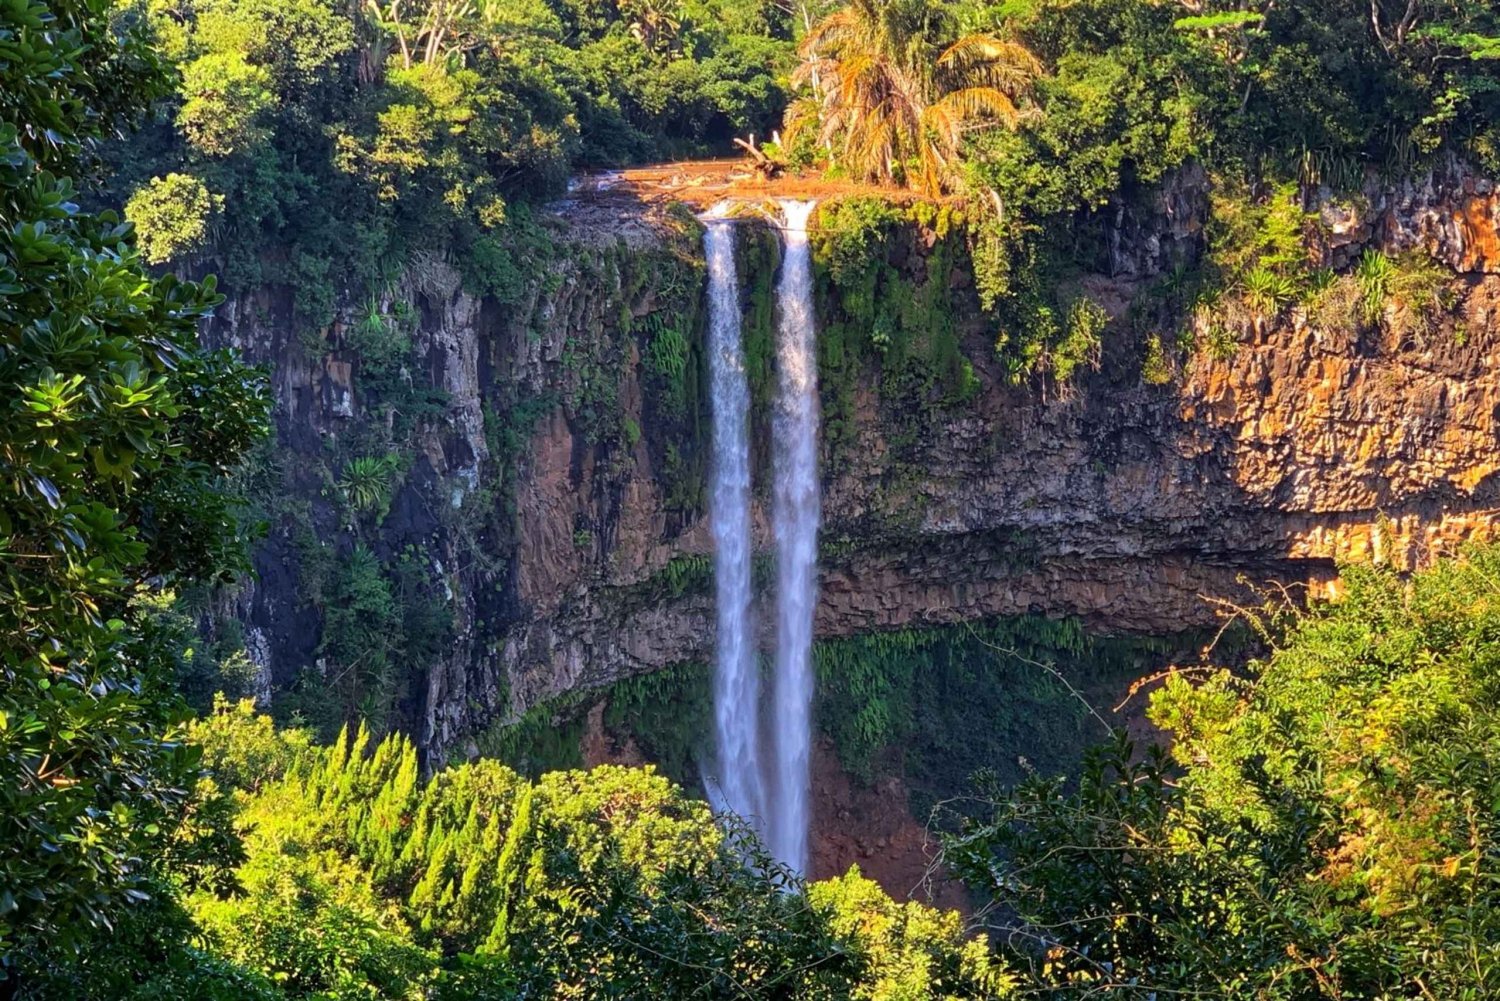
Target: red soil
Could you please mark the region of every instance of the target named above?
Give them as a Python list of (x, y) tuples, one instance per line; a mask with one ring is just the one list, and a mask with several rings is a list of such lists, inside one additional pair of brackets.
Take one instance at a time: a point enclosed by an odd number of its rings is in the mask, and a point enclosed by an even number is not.
[(672, 204), (680, 203), (699, 213), (726, 199), (747, 202), (785, 198), (823, 200), (852, 195), (871, 195), (903, 204), (922, 198), (913, 191), (831, 179), (818, 175), (784, 175), (768, 180), (754, 171), (746, 158), (712, 160), (694, 160), (583, 174), (573, 179), (568, 196), (552, 206), (555, 211), (572, 220), (588, 223), (619, 221), (643, 222), (658, 217)]

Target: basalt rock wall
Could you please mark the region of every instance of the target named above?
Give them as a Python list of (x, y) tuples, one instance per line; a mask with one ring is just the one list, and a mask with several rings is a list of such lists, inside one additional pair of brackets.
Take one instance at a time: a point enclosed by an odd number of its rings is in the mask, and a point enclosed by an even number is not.
[[(1231, 350), (1176, 349), (1147, 377), (1147, 338), (1134, 307), (1164, 271), (1202, 255), (1207, 178), (1186, 170), (1156, 195), (1103, 217), (1106, 253), (1079, 285), (1114, 317), (1096, 364), (1065, 385), (1008, 380), (961, 254), (941, 268), (927, 267), (939, 238), (918, 224), (879, 249), (916, 282), (939, 282), (973, 382), (958, 401), (921, 388), (892, 388), (877, 356), (826, 384), (825, 521), (818, 631), (822, 637), (1018, 613), (1078, 617), (1105, 633), (1166, 633), (1217, 622), (1216, 598), (1243, 599), (1248, 583), (1300, 583), (1331, 590), (1338, 560), (1374, 558), (1411, 566), (1496, 530), (1500, 510), (1500, 199), (1489, 182), (1454, 165), (1424, 179), (1347, 198), (1310, 194), (1319, 225), (1314, 251), (1345, 272), (1366, 248), (1429, 253), (1454, 273), (1441, 312), (1417, 324), (1393, 315), (1364, 322), (1332, 322), (1301, 307), (1226, 321)], [(385, 696), (433, 761), (474, 751), (474, 734), (557, 695), (710, 655), (713, 623), (702, 478), (708, 405), (701, 376), (701, 255), (692, 226), (665, 220), (576, 218), (564, 209), (549, 222), (556, 252), (525, 284), (501, 297), (470, 293), (452, 263), (422, 260), (387, 298), (411, 303), (408, 358), (393, 383), (404, 412), (364, 383), (353, 310), (327, 331), (299, 332), (288, 294), (274, 288), (232, 298), (208, 334), (271, 366), (278, 403), (275, 460), (259, 489), (272, 529), (256, 553), (257, 578), (223, 600), (222, 617), (239, 621), (264, 696), (346, 675), (323, 636), (332, 592), (308, 585), (309, 567), (365, 545), (384, 566), (420, 561), (422, 598), (447, 615), (441, 648), (397, 665), (401, 679)], [(351, 512), (342, 470), (372, 440), (405, 456), (384, 511)], [(753, 220), (741, 226), (748, 330), (769, 334), (774, 234)], [(757, 543), (767, 551), (764, 403), (758, 401)], [(432, 390), (419, 413), (411, 389)]]

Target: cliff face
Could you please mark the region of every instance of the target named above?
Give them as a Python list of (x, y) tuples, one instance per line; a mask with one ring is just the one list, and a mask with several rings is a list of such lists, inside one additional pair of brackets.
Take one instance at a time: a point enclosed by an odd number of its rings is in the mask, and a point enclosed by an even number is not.
[[(1228, 324), (1233, 350), (1173, 352), (1165, 373), (1142, 379), (1145, 339), (1127, 315), (1161, 272), (1201, 251), (1206, 181), (1184, 173), (1148, 207), (1122, 211), (1106, 225), (1108, 274), (1085, 276), (1080, 285), (1117, 319), (1097, 368), (1067, 388), (1008, 385), (963, 266), (929, 268), (936, 234), (915, 229), (884, 247), (896, 268), (940, 289), (974, 380), (960, 405), (892, 389), (878, 363), (824, 390), (832, 432), (825, 447), (825, 521), (818, 631), (824, 637), (1017, 613), (1078, 617), (1103, 632), (1167, 633), (1216, 621), (1209, 597), (1243, 597), (1245, 580), (1332, 584), (1335, 560), (1371, 557), (1410, 567), (1500, 524), (1500, 195), (1456, 166), (1421, 183), (1320, 204), (1327, 263), (1344, 268), (1367, 248), (1424, 249), (1455, 272), (1452, 301), (1426, 322), (1340, 323), (1296, 309), (1276, 320), (1247, 316)], [(419, 305), (404, 381), (441, 388), (441, 406), (409, 431), (410, 463), (382, 521), (359, 528), (337, 507), (329, 455), (369, 420), (347, 321), (314, 340), (293, 335), (288, 301), (273, 290), (231, 301), (209, 335), (274, 368), (280, 471), (269, 491), (307, 501), (278, 515), (256, 558), (260, 579), (230, 599), (264, 686), (288, 687), (303, 670), (331, 674), (318, 599), (306, 585), (310, 532), (325, 550), (346, 551), (360, 534), (386, 563), (415, 550), (426, 563), (429, 590), (453, 617), (445, 643), (429, 661), (402, 665), (413, 684), (396, 695), (397, 710), (435, 759), (470, 750), (473, 733), (557, 694), (710, 655), (713, 617), (705, 570), (710, 544), (700, 496), (706, 406), (699, 379), (701, 260), (690, 229), (563, 216), (552, 223), (562, 253), (522, 290), (499, 301), (466, 293), (452, 267), (429, 260), (392, 294)], [(742, 241), (748, 330), (765, 329), (774, 247), (768, 233), (747, 222)], [(686, 339), (685, 378), (659, 356), (669, 329)], [(758, 542), (766, 546), (764, 441), (757, 452)]]

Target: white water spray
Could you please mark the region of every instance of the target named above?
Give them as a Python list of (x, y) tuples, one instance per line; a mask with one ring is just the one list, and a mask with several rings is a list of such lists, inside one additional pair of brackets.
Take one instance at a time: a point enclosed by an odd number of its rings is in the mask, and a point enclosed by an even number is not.
[(715, 544), (715, 580), (717, 615), (716, 666), (714, 677), (714, 702), (718, 775), (706, 783), (717, 810), (734, 812), (754, 825), (765, 815), (759, 743), (759, 678), (751, 609), (752, 557), (748, 428), (749, 395), (741, 338), (741, 316), (733, 227), (718, 210), (706, 217), (705, 246), (709, 286), (709, 362), (712, 414), (711, 528)]
[(817, 584), (817, 540), (820, 516), (815, 324), (807, 224), (815, 202), (781, 200), (785, 237), (785, 253), (777, 293), (780, 310), (778, 349), (778, 395), (773, 427), (775, 472), (773, 510), (778, 572), (776, 669), (773, 695), (774, 721), (773, 800), (767, 804), (767, 844), (774, 857), (800, 873), (807, 869), (810, 814), (810, 711), (814, 684), (811, 652)]

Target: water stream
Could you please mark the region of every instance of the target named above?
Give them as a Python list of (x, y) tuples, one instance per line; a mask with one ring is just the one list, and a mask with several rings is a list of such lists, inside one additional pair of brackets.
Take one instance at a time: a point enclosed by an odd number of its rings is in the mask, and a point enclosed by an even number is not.
[(773, 797), (767, 805), (767, 846), (777, 859), (799, 872), (806, 871), (810, 814), (810, 716), (814, 683), (811, 651), (817, 586), (817, 539), (821, 512), (818, 466), (819, 411), (816, 378), (816, 343), (810, 251), (807, 227), (815, 202), (779, 200), (784, 222), (785, 252), (777, 292), (780, 318), (777, 344), (778, 390), (773, 425), (773, 519), (777, 558), (777, 639), (772, 703)]
[(751, 606), (752, 556), (748, 423), (749, 393), (741, 339), (741, 313), (733, 225), (718, 212), (707, 216), (704, 241), (708, 270), (709, 310), (708, 359), (711, 384), (712, 436), (710, 518), (715, 547), (716, 633), (716, 667), (713, 685), (718, 773), (706, 782), (716, 810), (734, 812), (754, 825), (765, 815), (759, 740), (759, 673)]
[(810, 815), (811, 701), (814, 687), (812, 649), (820, 510), (818, 459), (819, 414), (811, 262), (807, 228), (814, 202), (780, 201), (786, 250), (778, 283), (777, 392), (772, 423), (774, 472), (772, 506), (777, 565), (775, 668), (768, 721), (762, 729), (758, 657), (752, 607), (752, 544), (750, 502), (749, 396), (741, 336), (741, 311), (732, 226), (722, 206), (704, 217), (709, 289), (709, 359), (713, 434), (710, 515), (714, 541), (717, 636), (714, 680), (717, 774), (705, 778), (715, 809), (741, 815), (760, 833), (773, 857), (799, 873), (807, 870)]

